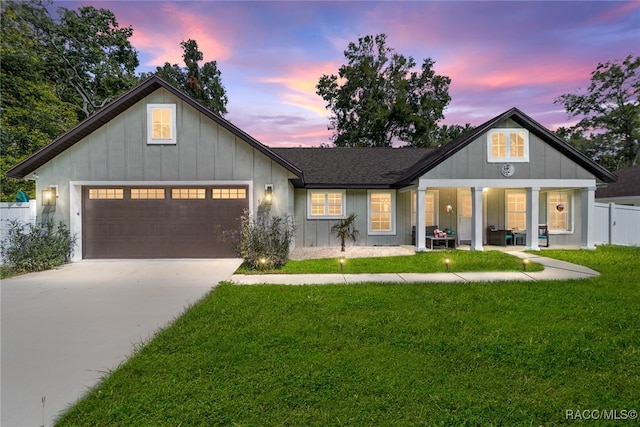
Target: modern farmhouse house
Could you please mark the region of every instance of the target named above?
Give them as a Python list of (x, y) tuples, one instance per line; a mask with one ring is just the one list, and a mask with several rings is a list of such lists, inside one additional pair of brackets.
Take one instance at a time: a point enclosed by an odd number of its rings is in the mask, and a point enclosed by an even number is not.
[[(436, 149), (394, 148), (269, 148), (158, 77), (153, 76), (9, 170), (8, 176), (36, 180), (38, 217), (64, 221), (79, 238), (74, 258), (199, 258), (235, 256), (228, 243), (219, 239), (220, 230), (234, 227), (243, 210), (269, 210), (273, 215), (286, 214), (294, 216), (297, 226), (295, 246), (332, 246), (340, 244), (330, 233), (331, 224), (351, 213), (356, 213), (361, 245), (415, 245), (417, 250), (427, 250), (433, 228), (448, 229), (451, 244), (468, 243), (473, 250), (482, 250), (484, 244), (523, 244), (534, 250), (547, 243), (594, 248), (594, 195), (598, 182), (614, 182), (616, 177), (514, 107), (450, 143)], [(505, 241), (500, 230), (519, 230)], [(539, 231), (546, 233), (544, 241), (539, 241)]]

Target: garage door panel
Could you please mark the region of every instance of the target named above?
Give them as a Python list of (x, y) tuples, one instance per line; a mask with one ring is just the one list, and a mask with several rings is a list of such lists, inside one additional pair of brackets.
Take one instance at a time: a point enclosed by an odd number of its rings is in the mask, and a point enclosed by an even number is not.
[[(149, 199), (131, 198), (131, 188), (123, 187), (122, 198), (105, 200), (89, 198), (89, 188), (83, 189), (83, 257), (88, 258), (201, 258), (234, 257), (235, 253), (231, 248), (229, 242), (222, 242), (219, 238), (220, 231), (236, 228), (243, 210), (248, 208), (248, 199), (212, 199), (213, 186), (205, 187), (199, 186), (197, 191), (184, 191), (185, 187), (178, 193), (184, 196), (195, 195), (202, 197), (201, 189), (206, 188), (206, 198), (188, 199), (175, 199), (171, 197), (171, 186), (164, 190), (165, 199)], [(156, 190), (147, 192), (136, 187), (135, 196), (162, 193)], [(113, 194), (113, 192), (93, 191), (92, 195)], [(248, 194), (248, 187), (237, 186), (244, 189), (243, 195)]]

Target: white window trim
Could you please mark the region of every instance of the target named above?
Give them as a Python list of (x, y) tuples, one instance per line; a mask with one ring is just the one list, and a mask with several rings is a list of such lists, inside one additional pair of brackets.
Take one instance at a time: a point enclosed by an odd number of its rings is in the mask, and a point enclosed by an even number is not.
[[(434, 224), (439, 224), (439, 190), (425, 190), (425, 212), (423, 213), (426, 222), (426, 196), (429, 194), (433, 194), (434, 198)], [(412, 226), (416, 226), (417, 220), (417, 191), (412, 191)], [(427, 225), (432, 225), (431, 223)]]
[(511, 229), (510, 224), (507, 224), (508, 220), (509, 209), (508, 202), (508, 198), (509, 194), (517, 194), (524, 195), (525, 199), (525, 208), (524, 212), (518, 211), (512, 211), (525, 214), (525, 222), (526, 220), (526, 216), (527, 212), (530, 208), (528, 204), (527, 205), (526, 190), (524, 189), (506, 189), (504, 197), (504, 224), (505, 224), (504, 228)]
[[(156, 145), (160, 144), (173, 145), (177, 144), (176, 114), (176, 104), (147, 104), (147, 145)], [(161, 139), (152, 137), (153, 133), (152, 113), (151, 113), (153, 109), (167, 109), (171, 110), (171, 129), (172, 133), (171, 138), (167, 138)]]
[(550, 190), (546, 192), (546, 212), (547, 222), (548, 224), (549, 208), (549, 193), (556, 192), (563, 192), (568, 194), (568, 200), (569, 208), (568, 217), (569, 215), (568, 221), (569, 229), (565, 230), (548, 228), (549, 235), (565, 235), (574, 234), (575, 232), (574, 214), (575, 210), (575, 199), (574, 201), (575, 192), (568, 190), (559, 190)]
[[(498, 128), (490, 130), (487, 134), (487, 158), (489, 163), (525, 163), (529, 162), (529, 156), (530, 138), (529, 131), (523, 128)], [(524, 133), (525, 155), (524, 157), (511, 157), (510, 152), (510, 133)], [(497, 133), (503, 133), (507, 134), (507, 144), (506, 151), (507, 155), (504, 157), (492, 157), (492, 135)]]
[[(346, 217), (346, 190), (328, 190), (307, 190), (307, 219), (342, 219)], [(312, 194), (324, 194), (325, 200), (325, 212), (328, 212), (328, 203), (327, 194), (329, 193), (340, 193), (342, 196), (342, 215), (312, 215)]]
[[(367, 201), (367, 229), (368, 235), (396, 235), (396, 190), (368, 190)], [(382, 194), (391, 194), (391, 230), (387, 231), (375, 231), (371, 229), (371, 194)]]

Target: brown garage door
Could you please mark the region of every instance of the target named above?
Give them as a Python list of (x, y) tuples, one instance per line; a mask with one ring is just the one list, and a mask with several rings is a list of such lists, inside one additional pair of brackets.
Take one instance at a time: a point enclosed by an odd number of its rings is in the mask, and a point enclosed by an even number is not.
[(139, 186), (135, 187), (83, 187), (83, 258), (213, 258), (236, 257), (229, 242), (224, 242), (219, 238), (221, 231), (236, 228), (243, 209), (248, 209), (248, 188), (244, 186), (188, 186), (160, 186), (148, 187)]

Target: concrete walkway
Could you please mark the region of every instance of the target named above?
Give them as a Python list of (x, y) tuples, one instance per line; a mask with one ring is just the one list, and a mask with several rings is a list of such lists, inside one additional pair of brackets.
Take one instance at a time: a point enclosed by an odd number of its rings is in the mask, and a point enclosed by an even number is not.
[(130, 355), (136, 346), (146, 341), (158, 330), (183, 313), (185, 308), (201, 299), (220, 281), (229, 279), (242, 261), (234, 260), (124, 260), (94, 261), (86, 260), (53, 270), (23, 275), (1, 281), (1, 411), (0, 426), (5, 427), (29, 427), (50, 426), (59, 413), (71, 405), (110, 370), (114, 369)]
[(520, 251), (510, 251), (508, 254), (544, 265), (544, 270), (540, 272), (465, 272), (409, 273), (365, 274), (295, 274), (243, 275), (237, 274), (232, 276), (230, 280), (239, 285), (266, 284), (300, 285), (309, 284), (348, 284), (368, 282), (410, 283), (437, 282), (441, 283), (507, 281), (533, 281), (583, 279), (598, 276), (598, 271), (574, 264)]

